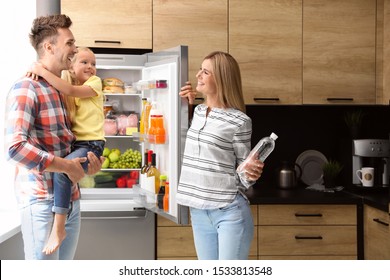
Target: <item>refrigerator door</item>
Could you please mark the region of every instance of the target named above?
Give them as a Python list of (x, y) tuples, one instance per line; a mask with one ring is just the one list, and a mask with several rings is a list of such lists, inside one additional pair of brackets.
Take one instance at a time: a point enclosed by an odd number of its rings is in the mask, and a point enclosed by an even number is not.
[(156, 161), (160, 174), (164, 174), (168, 176), (169, 186), (169, 210), (165, 211), (157, 207), (156, 200), (156, 194), (149, 189), (145, 189), (142, 180), (140, 187), (134, 189), (138, 190), (140, 195), (137, 202), (141, 203), (144, 207), (177, 223), (182, 224), (188, 224), (188, 208), (177, 204), (176, 199), (177, 187), (179, 181), (186, 134), (188, 129), (188, 101), (182, 98), (178, 95), (181, 86), (188, 80), (188, 47), (184, 46), (178, 46), (178, 47), (150, 54), (147, 54), (147, 62), (142, 71), (142, 79), (147, 81), (162, 80), (166, 81), (168, 87), (142, 90), (142, 96), (150, 99), (156, 108), (163, 116), (164, 126), (166, 133), (166, 140), (164, 144), (154, 144), (148, 141), (143, 142), (142, 156), (146, 149), (151, 150), (156, 154)]

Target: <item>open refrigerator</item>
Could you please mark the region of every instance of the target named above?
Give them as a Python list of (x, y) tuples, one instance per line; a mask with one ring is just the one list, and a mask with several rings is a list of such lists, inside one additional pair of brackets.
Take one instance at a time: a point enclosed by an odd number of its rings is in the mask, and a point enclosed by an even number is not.
[[(117, 188), (114, 181), (104, 187), (81, 187), (81, 211), (82, 219), (97, 221), (101, 224), (103, 219), (116, 223), (123, 218), (122, 224), (130, 225), (137, 215), (142, 219), (148, 216), (149, 227), (141, 227), (146, 231), (154, 232), (154, 219), (149, 219), (156, 213), (179, 224), (188, 224), (188, 208), (176, 203), (176, 193), (179, 180), (189, 116), (187, 100), (178, 95), (180, 88), (188, 79), (188, 46), (178, 46), (173, 48), (157, 52), (139, 55), (103, 54), (96, 54), (96, 61), (97, 75), (102, 79), (113, 77), (120, 79), (127, 85), (132, 85), (134, 90), (130, 93), (105, 93), (105, 99), (115, 105), (117, 111), (138, 115), (139, 121), (142, 109), (142, 99), (146, 98), (158, 106), (159, 110), (163, 117), (166, 138), (164, 144), (156, 144), (148, 141), (148, 137), (140, 133), (138, 129), (124, 135), (106, 135), (106, 147), (110, 149), (119, 149), (122, 153), (129, 149), (141, 152), (143, 165), (145, 151), (152, 150), (156, 155), (156, 165), (161, 174), (166, 174), (169, 182), (169, 208), (167, 212), (156, 205), (157, 195), (143, 186), (142, 180), (137, 180), (136, 184), (131, 187)], [(126, 174), (140, 172), (140, 168), (104, 168), (100, 171), (109, 174)], [(164, 87), (143, 86), (139, 85), (153, 85), (157, 81), (165, 81)], [(112, 226), (107, 223), (101, 228), (108, 228)], [(145, 232), (145, 237), (149, 235)]]

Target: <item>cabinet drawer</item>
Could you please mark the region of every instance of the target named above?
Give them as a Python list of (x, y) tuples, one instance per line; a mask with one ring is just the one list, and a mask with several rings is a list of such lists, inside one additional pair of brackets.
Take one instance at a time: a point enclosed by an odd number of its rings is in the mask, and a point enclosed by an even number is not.
[(258, 205), (258, 219), (259, 225), (357, 225), (356, 205), (319, 205), (315, 204), (311, 205), (300, 205), (291, 204), (287, 205)]
[(259, 226), (258, 239), (258, 249), (259, 255), (357, 255), (357, 241), (356, 226)]
[(196, 253), (193, 239), (192, 228), (188, 226), (184, 227), (157, 227), (157, 258), (164, 258), (187, 257), (192, 257), (196, 258)]

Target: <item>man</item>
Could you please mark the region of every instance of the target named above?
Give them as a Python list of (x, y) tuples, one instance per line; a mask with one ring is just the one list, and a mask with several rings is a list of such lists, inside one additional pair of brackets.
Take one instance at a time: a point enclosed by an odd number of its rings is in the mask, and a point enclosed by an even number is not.
[[(42, 78), (35, 81), (30, 78), (22, 78), (13, 85), (7, 97), (6, 144), (8, 155), (8, 160), (16, 164), (15, 188), (18, 204), (21, 210), (21, 225), (26, 259), (73, 259), (77, 245), (80, 228), (80, 192), (76, 183), (85, 175), (80, 162), (84, 162), (87, 158), (78, 158), (71, 160), (63, 159), (71, 150), (72, 143), (75, 139), (65, 110), (62, 97), (59, 92)], [(38, 60), (51, 72), (60, 77), (61, 71), (69, 68), (71, 59), (76, 52), (75, 40), (72, 33), (69, 29), (72, 23), (71, 19), (64, 14), (35, 18), (29, 37), (31, 43), (38, 55)], [(67, 235), (60, 248), (52, 254), (46, 255), (42, 251), (48, 240), (52, 228), (53, 220), (52, 208), (53, 204), (53, 172), (63, 172), (73, 181), (71, 209), (67, 219), (66, 228)], [(88, 156), (89, 164), (88, 174), (96, 173), (101, 168), (101, 160), (91, 153)]]

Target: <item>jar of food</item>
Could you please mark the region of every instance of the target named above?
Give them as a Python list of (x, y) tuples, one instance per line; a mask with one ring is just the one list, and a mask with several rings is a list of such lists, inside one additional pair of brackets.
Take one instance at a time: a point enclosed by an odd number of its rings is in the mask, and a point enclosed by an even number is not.
[(167, 88), (167, 80), (156, 80), (156, 88)]

